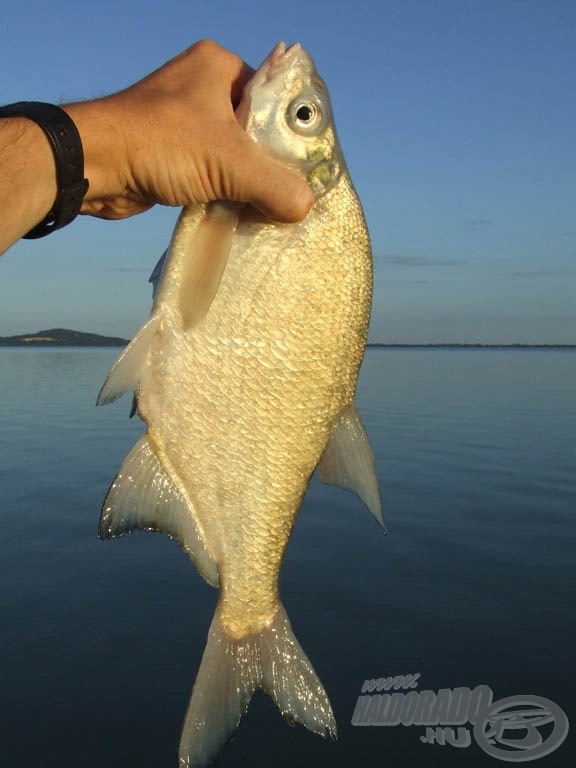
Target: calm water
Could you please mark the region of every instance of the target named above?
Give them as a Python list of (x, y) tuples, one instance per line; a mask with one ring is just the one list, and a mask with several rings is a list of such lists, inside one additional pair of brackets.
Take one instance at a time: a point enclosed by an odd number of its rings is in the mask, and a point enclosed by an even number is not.
[[(356, 765), (493, 766), (504, 763), (483, 753), (474, 741), (467, 750), (420, 743), (424, 727), (353, 727), (350, 722), (364, 678), (420, 672), (420, 690), (488, 684), (497, 698), (528, 693), (553, 699), (567, 713), (573, 728), (563, 746), (535, 765), (564, 767), (573, 760), (576, 728), (575, 644), (576, 356), (573, 352), (530, 351), (368, 350), (357, 398), (375, 450), (390, 535), (384, 536), (354, 496), (313, 481), (290, 542), (282, 576), (282, 597), (298, 637), (331, 697), (339, 727), (339, 742), (329, 744), (299, 728), (288, 728), (266, 695), (257, 694), (220, 766)], [(1, 618), (0, 679), (2, 684), (0, 765), (48, 768), (174, 768), (180, 729), (217, 596), (200, 578), (176, 544), (159, 535), (135, 534), (113, 542), (98, 542), (96, 531), (101, 501), (121, 461), (143, 427), (127, 419), (128, 399), (107, 408), (93, 408), (95, 397), (117, 351), (74, 349), (52, 350), (2, 349), (0, 353)]]

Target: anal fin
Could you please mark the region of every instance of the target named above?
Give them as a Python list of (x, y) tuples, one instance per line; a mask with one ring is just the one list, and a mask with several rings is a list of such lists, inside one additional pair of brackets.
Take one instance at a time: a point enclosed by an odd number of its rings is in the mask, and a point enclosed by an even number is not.
[(361, 419), (353, 403), (341, 413), (319, 464), (319, 477), (324, 483), (340, 487), (352, 491), (360, 497), (371, 513), (386, 531), (386, 527), (382, 518), (380, 494), (373, 453)]
[(205, 580), (215, 588), (220, 584), (217, 565), (208, 550), (202, 533), (195, 519), (191, 503), (167, 475), (150, 445), (148, 438), (145, 434), (135, 445), (125, 459), (104, 500), (99, 527), (100, 538), (114, 538), (136, 530), (159, 531), (177, 540), (188, 554)]

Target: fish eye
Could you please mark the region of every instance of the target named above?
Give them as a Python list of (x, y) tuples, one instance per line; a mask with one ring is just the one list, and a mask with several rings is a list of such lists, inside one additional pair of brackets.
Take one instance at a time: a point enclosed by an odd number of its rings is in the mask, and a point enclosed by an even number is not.
[(287, 115), (288, 122), (292, 129), (304, 136), (315, 135), (321, 130), (323, 122), (323, 117), (320, 109), (315, 101), (306, 99), (299, 98), (290, 105)]
[(303, 103), (297, 108), (296, 113), (296, 117), (299, 123), (307, 125), (313, 121), (316, 115), (317, 110), (314, 104), (308, 103)]

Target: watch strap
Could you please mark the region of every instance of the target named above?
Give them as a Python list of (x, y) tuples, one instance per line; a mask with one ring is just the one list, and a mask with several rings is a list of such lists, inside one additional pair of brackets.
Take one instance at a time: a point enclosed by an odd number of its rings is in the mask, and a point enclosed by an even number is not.
[(73, 120), (62, 108), (43, 102), (26, 101), (0, 107), (0, 117), (24, 117), (33, 121), (43, 130), (49, 141), (54, 155), (56, 166), (57, 194), (53, 206), (44, 219), (23, 237), (27, 239), (34, 239), (42, 237), (69, 224), (80, 212), (83, 199), (90, 183), (84, 177), (84, 159), (81, 138)]

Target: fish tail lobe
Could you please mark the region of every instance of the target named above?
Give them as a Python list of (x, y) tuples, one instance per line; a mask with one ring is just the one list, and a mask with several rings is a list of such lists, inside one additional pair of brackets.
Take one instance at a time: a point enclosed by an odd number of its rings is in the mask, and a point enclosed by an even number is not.
[(274, 620), (261, 631), (238, 640), (229, 637), (221, 623), (218, 608), (211, 625), (205, 650), (193, 690), (181, 737), (179, 756), (179, 768), (204, 768), (215, 761), (236, 729), (255, 691), (260, 688), (271, 696), (290, 725), (298, 722), (322, 736), (336, 739), (336, 724), (330, 703), (322, 684), (292, 631), (290, 623), (283, 607), (280, 603)]

